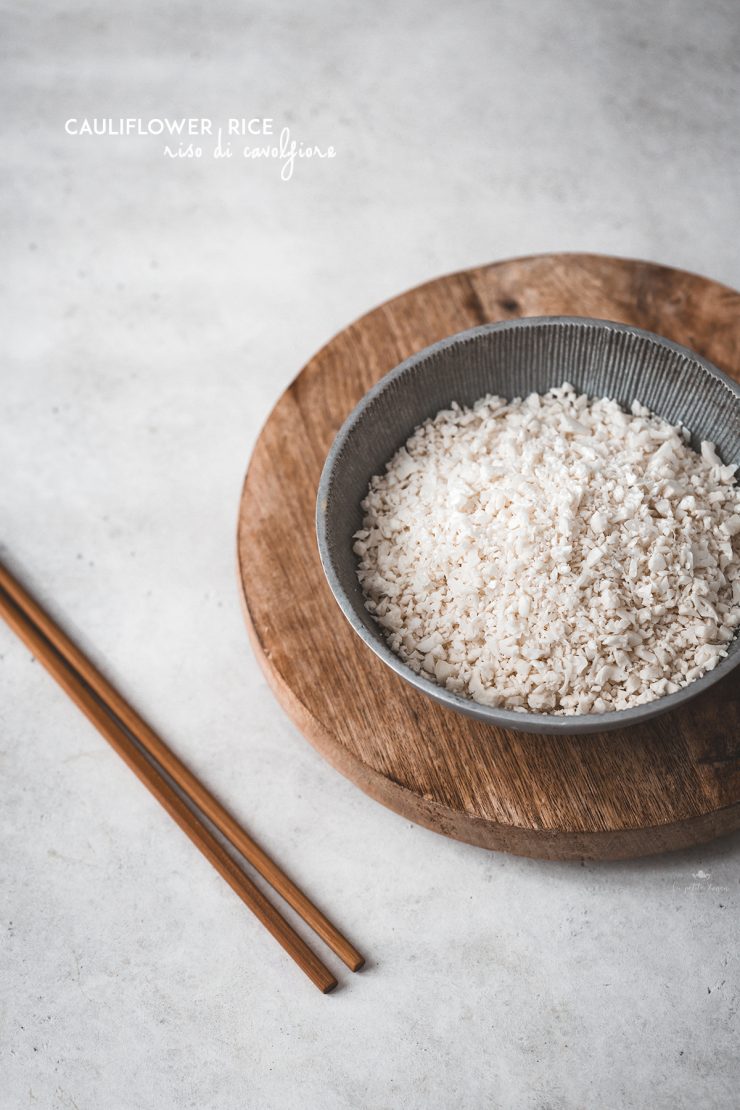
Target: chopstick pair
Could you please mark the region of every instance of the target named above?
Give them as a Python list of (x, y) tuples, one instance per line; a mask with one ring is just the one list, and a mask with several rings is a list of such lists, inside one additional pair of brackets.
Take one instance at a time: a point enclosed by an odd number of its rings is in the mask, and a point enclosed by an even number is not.
[[(0, 566), (0, 614), (106, 739), (271, 934), (324, 994), (338, 985), (335, 977), (227, 852), (196, 811), (203, 814), (353, 972), (362, 967), (365, 959), (286, 875), (101, 674), (1, 563)], [(169, 780), (170, 778), (192, 805), (186, 803)]]

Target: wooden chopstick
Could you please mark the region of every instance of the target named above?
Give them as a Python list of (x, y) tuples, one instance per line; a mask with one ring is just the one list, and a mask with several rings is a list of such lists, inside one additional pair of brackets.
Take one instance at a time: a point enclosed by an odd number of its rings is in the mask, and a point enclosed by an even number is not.
[(235, 820), (225, 808), (127, 702), (4, 566), (0, 562), (0, 586), (41, 631), (74, 670), (125, 725), (141, 745), (171, 777), (181, 789), (258, 872), (288, 903), (352, 971), (360, 970), (365, 959)]
[(136, 746), (121, 726), (100, 703), (34, 624), (10, 598), (4, 590), (0, 590), (0, 614), (78, 706), (88, 717), (160, 803), (239, 896), (320, 990), (325, 993), (337, 986), (336, 979), (248, 877), (240, 869), (212, 834), (189, 808), (167, 781)]
[[(43, 618), (44, 623), (69, 645), (85, 664), (94, 669), (88, 661), (6, 570), (0, 566), (0, 613), (63, 688), (169, 813), (267, 929), (322, 991), (327, 992), (336, 987), (336, 980), (322, 962), (237, 865), (160, 772), (136, 745), (100, 697), (92, 693), (82, 676), (69, 660), (63, 657), (32, 618), (37, 611)], [(186, 769), (158, 737), (160, 745), (180, 767)], [(32, 603), (31, 614), (17, 602), (19, 597)], [(311, 908), (312, 903), (297, 891)], [(188, 770), (187, 775), (198, 785), (196, 780)], [(251, 845), (255, 843), (240, 830)], [(256, 850), (268, 860), (261, 848)], [(139, 718), (130, 710), (133, 720)], [(287, 884), (297, 890), (286, 877)], [(145, 751), (150, 749), (140, 741)], [(6, 585), (13, 587), (12, 595)]]

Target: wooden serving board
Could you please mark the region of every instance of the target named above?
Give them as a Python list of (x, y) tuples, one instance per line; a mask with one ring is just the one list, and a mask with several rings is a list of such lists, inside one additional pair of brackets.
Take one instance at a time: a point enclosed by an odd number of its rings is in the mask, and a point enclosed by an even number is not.
[(342, 331), (310, 361), (279, 400), (260, 435), (246, 477), (239, 514), (238, 554), (245, 612), (254, 649), (281, 704), (310, 741), (339, 770), (385, 806), (440, 833), (484, 847), (551, 859), (633, 857), (701, 843), (740, 828), (740, 668), (684, 710), (623, 731), (568, 737), (539, 736), (489, 727), (439, 706), (398, 679), (354, 634), (334, 601), (321, 570), (314, 533), (315, 495), (322, 465), (335, 434), (349, 411), (378, 379), (405, 357), (442, 337), (482, 323), (520, 316), (565, 314), (606, 318), (640, 326), (689, 346), (740, 380), (740, 293), (704, 278), (651, 263), (583, 254), (558, 254), (511, 260), (439, 278), (383, 304)]

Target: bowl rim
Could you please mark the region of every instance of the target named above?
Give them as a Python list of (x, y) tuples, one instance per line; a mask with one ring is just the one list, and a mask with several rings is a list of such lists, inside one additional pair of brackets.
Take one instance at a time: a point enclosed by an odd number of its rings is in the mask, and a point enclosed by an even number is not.
[(703, 370), (726, 386), (740, 405), (740, 385), (707, 359), (685, 346), (645, 329), (604, 318), (554, 315), (524, 317), (479, 325), (445, 337), (409, 356), (381, 377), (350, 411), (335, 436), (323, 466), (316, 497), (316, 535), (321, 564), (331, 591), (345, 619), (370, 650), (406, 682), (437, 702), (455, 711), (489, 724), (521, 731), (551, 735), (597, 733), (625, 728), (678, 708), (727, 676), (740, 662), (740, 652), (722, 659), (713, 669), (676, 691), (635, 707), (598, 713), (555, 715), (487, 706), (451, 691), (414, 671), (388, 647), (380, 631), (377, 638), (371, 635), (356, 615), (352, 604), (334, 568), (328, 543), (327, 512), (328, 497), (336, 468), (351, 433), (366, 409), (396, 380), (418, 364), (447, 349), (464, 345), (492, 332), (556, 325), (596, 326), (645, 338), (699, 364)]

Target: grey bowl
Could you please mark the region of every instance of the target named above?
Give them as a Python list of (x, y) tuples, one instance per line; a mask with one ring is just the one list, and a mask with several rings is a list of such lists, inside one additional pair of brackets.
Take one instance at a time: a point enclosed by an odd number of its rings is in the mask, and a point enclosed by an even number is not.
[(339, 431), (324, 466), (317, 497), (317, 531), (320, 556), (331, 589), (348, 622), (369, 648), (403, 679), (439, 703), (490, 724), (523, 731), (555, 734), (596, 732), (626, 727), (679, 707), (727, 675), (740, 661), (740, 637), (736, 636), (725, 659), (705, 675), (680, 690), (639, 707), (606, 713), (560, 716), (487, 707), (449, 691), (411, 670), (386, 644), (380, 629), (366, 609), (357, 577), (352, 535), (361, 527), (361, 503), (369, 483), (420, 423), (454, 401), (469, 405), (488, 392), (510, 398), (548, 390), (566, 380), (589, 395), (610, 396), (628, 408), (635, 398), (674, 425), (681, 422), (692, 431), (694, 448), (705, 438), (714, 442), (724, 463), (740, 463), (740, 388), (716, 367), (691, 351), (650, 332), (619, 323), (586, 318), (539, 317), (481, 326), (449, 337), (417, 353), (388, 373), (357, 405)]

